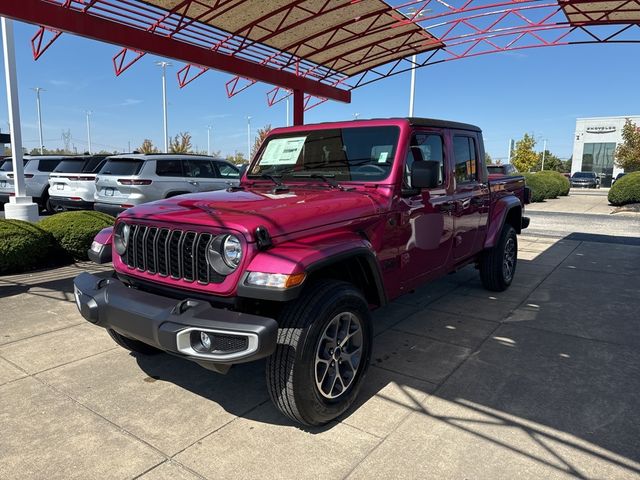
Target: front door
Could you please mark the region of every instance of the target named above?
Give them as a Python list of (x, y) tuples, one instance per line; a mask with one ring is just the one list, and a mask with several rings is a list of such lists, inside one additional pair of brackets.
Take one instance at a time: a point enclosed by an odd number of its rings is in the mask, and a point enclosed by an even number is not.
[(480, 152), (477, 136), (471, 132), (453, 132), (452, 137), (455, 185), (454, 200), (455, 204), (454, 217), (455, 230), (453, 256), (456, 261), (465, 259), (475, 253), (481, 239), (480, 231), (484, 229), (488, 218), (489, 202), (489, 190), (481, 168), (482, 164), (478, 161)]
[(440, 161), (440, 179), (437, 187), (403, 195), (399, 202), (401, 242), (400, 248), (401, 262), (405, 289), (411, 288), (425, 279), (438, 274), (448, 263), (452, 245), (453, 231), (453, 218), (451, 214), (452, 198), (450, 194), (451, 176), (447, 174), (445, 150), (445, 138), (442, 131), (418, 131), (413, 134), (405, 165), (404, 191), (411, 192), (410, 171), (414, 162), (425, 161)]

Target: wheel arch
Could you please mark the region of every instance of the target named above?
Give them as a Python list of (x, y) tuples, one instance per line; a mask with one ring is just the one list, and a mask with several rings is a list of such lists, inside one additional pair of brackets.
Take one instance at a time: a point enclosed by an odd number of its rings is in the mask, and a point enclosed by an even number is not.
[(500, 234), (505, 224), (511, 224), (519, 235), (522, 229), (522, 221), (523, 209), (520, 200), (514, 196), (500, 198), (496, 203), (489, 218), (489, 223), (484, 248), (493, 248), (500, 238)]

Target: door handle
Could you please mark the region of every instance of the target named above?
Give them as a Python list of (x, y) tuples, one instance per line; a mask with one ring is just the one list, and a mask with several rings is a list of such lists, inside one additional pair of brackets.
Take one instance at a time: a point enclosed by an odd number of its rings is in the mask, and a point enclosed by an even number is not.
[(188, 181), (188, 183), (194, 186), (198, 186), (199, 184), (199, 182), (195, 181)]

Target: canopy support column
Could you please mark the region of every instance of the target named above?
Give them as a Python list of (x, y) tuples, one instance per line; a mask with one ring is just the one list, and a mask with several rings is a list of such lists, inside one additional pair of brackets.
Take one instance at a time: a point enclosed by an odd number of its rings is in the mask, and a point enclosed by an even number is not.
[(9, 120), (11, 139), (11, 144), (15, 195), (9, 198), (9, 203), (5, 204), (5, 218), (23, 220), (34, 222), (38, 220), (38, 206), (32, 202), (32, 198), (26, 196), (20, 120), (17, 77), (15, 55), (13, 28), (13, 21), (2, 16), (1, 20), (5, 68)]
[(293, 126), (304, 125), (304, 91), (297, 89), (293, 89)]

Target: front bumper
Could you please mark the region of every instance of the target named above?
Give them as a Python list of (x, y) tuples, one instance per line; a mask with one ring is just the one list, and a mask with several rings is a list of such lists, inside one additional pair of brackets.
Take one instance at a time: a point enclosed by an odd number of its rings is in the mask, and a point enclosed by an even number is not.
[[(206, 301), (189, 299), (180, 301), (128, 287), (121, 281), (113, 278), (106, 279), (87, 273), (82, 273), (74, 279), (74, 291), (77, 307), (84, 318), (94, 324), (117, 332), (126, 337), (140, 341), (164, 351), (196, 362), (207, 368), (225, 372), (224, 366), (251, 361), (271, 355), (275, 351), (278, 327), (274, 319), (213, 307)], [(215, 345), (223, 345), (226, 349), (204, 351), (197, 342), (201, 331), (211, 335)]]
[(586, 183), (571, 183), (571, 187), (574, 188), (597, 188), (597, 184), (595, 183), (588, 183), (584, 182)]

